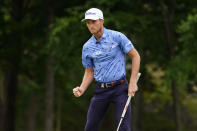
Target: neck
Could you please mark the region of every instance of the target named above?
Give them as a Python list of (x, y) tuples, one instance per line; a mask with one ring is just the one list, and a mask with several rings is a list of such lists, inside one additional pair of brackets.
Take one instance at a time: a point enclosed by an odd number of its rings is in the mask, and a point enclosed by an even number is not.
[(102, 36), (104, 31), (104, 27), (102, 27), (98, 32), (94, 34), (94, 38), (95, 37), (97, 41), (100, 41), (101, 36)]

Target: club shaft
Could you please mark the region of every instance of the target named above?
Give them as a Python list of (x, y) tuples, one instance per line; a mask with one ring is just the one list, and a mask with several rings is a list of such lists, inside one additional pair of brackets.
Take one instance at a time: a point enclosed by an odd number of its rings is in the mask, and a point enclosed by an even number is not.
[[(123, 111), (121, 117), (120, 121), (118, 125), (117, 131), (119, 131), (120, 126), (122, 122), (122, 120), (123, 120), (127, 110), (132, 97), (133, 96), (129, 96), (126, 103)], [(141, 74), (142, 73), (138, 73), (137, 82), (139, 78)]]
[(117, 131), (119, 131), (120, 124), (122, 123), (123, 118), (121, 118), (121, 119), (118, 126)]

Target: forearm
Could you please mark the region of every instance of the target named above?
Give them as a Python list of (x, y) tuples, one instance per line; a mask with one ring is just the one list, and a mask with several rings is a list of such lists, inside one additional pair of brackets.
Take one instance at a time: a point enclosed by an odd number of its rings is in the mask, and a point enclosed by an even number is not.
[(139, 73), (140, 63), (140, 57), (137, 51), (135, 49), (130, 55), (132, 59), (131, 75), (130, 79), (130, 83), (136, 83), (138, 74)]
[(140, 57), (136, 57), (132, 59), (132, 63), (131, 72), (131, 76), (130, 81), (135, 82), (136, 83), (139, 70), (140, 64)]
[(80, 88), (81, 88), (85, 91), (91, 83), (93, 80), (94, 72), (92, 68), (86, 68), (82, 82), (80, 86)]

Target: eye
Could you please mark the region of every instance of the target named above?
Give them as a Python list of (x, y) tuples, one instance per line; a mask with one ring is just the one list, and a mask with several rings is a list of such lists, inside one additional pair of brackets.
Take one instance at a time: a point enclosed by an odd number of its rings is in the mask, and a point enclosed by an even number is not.
[(91, 23), (88, 21), (86, 21), (86, 24), (89, 25)]

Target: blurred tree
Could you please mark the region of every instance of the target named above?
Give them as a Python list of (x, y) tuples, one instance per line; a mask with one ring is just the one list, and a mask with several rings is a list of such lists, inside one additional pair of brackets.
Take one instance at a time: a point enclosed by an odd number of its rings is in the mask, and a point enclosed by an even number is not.
[[(54, 93), (54, 73), (53, 62), (53, 58), (50, 54), (50, 52), (47, 52), (46, 56), (45, 65), (45, 84), (44, 83), (45, 91), (45, 131), (53, 131), (53, 117), (54, 109), (53, 111)], [(50, 39), (51, 27), (51, 26), (54, 20), (53, 19), (54, 15), (53, 10), (53, 1), (51, 0), (46, 0), (45, 6), (46, 10), (46, 43), (47, 45)]]
[[(174, 58), (176, 54), (175, 53), (175, 48), (177, 44), (177, 39), (175, 35), (175, 31), (174, 22), (175, 18), (176, 2), (175, 0), (171, 0), (169, 3), (169, 5), (165, 5), (167, 4), (162, 0), (160, 0), (161, 11), (163, 18), (163, 20), (165, 28), (167, 40), (167, 44), (169, 52), (169, 61), (172, 61)], [(181, 131), (181, 118), (180, 114), (179, 91), (177, 88), (177, 82), (176, 78), (172, 78), (171, 82), (171, 86), (173, 101), (174, 115), (176, 126), (176, 131)]]
[(25, 2), (21, 0), (18, 0), (14, 1), (9, 1), (4, 3), (8, 4), (7, 3), (11, 5), (11, 9), (9, 8), (5, 9), (6, 12), (7, 10), (10, 14), (10, 19), (7, 15), (7, 14), (3, 17), (7, 17), (7, 21), (9, 21), (9, 26), (8, 24), (9, 29), (5, 30), (7, 31), (5, 35), (8, 38), (8, 37), (12, 39), (4, 39), (5, 40), (3, 44), (7, 44), (3, 47), (6, 47), (4, 51), (6, 51), (4, 55), (4, 60), (6, 60), (4, 69), (5, 77), (4, 76), (5, 82), (4, 89), (5, 95), (4, 93), (5, 98), (4, 107), (5, 111), (4, 120), (4, 130), (7, 131), (15, 131), (15, 120), (16, 100), (16, 96), (18, 85), (18, 75), (21, 58), (23, 51), (24, 46), (23, 39), (23, 29), (22, 27), (24, 15), (24, 10), (26, 7), (26, 3), (23, 3)]

